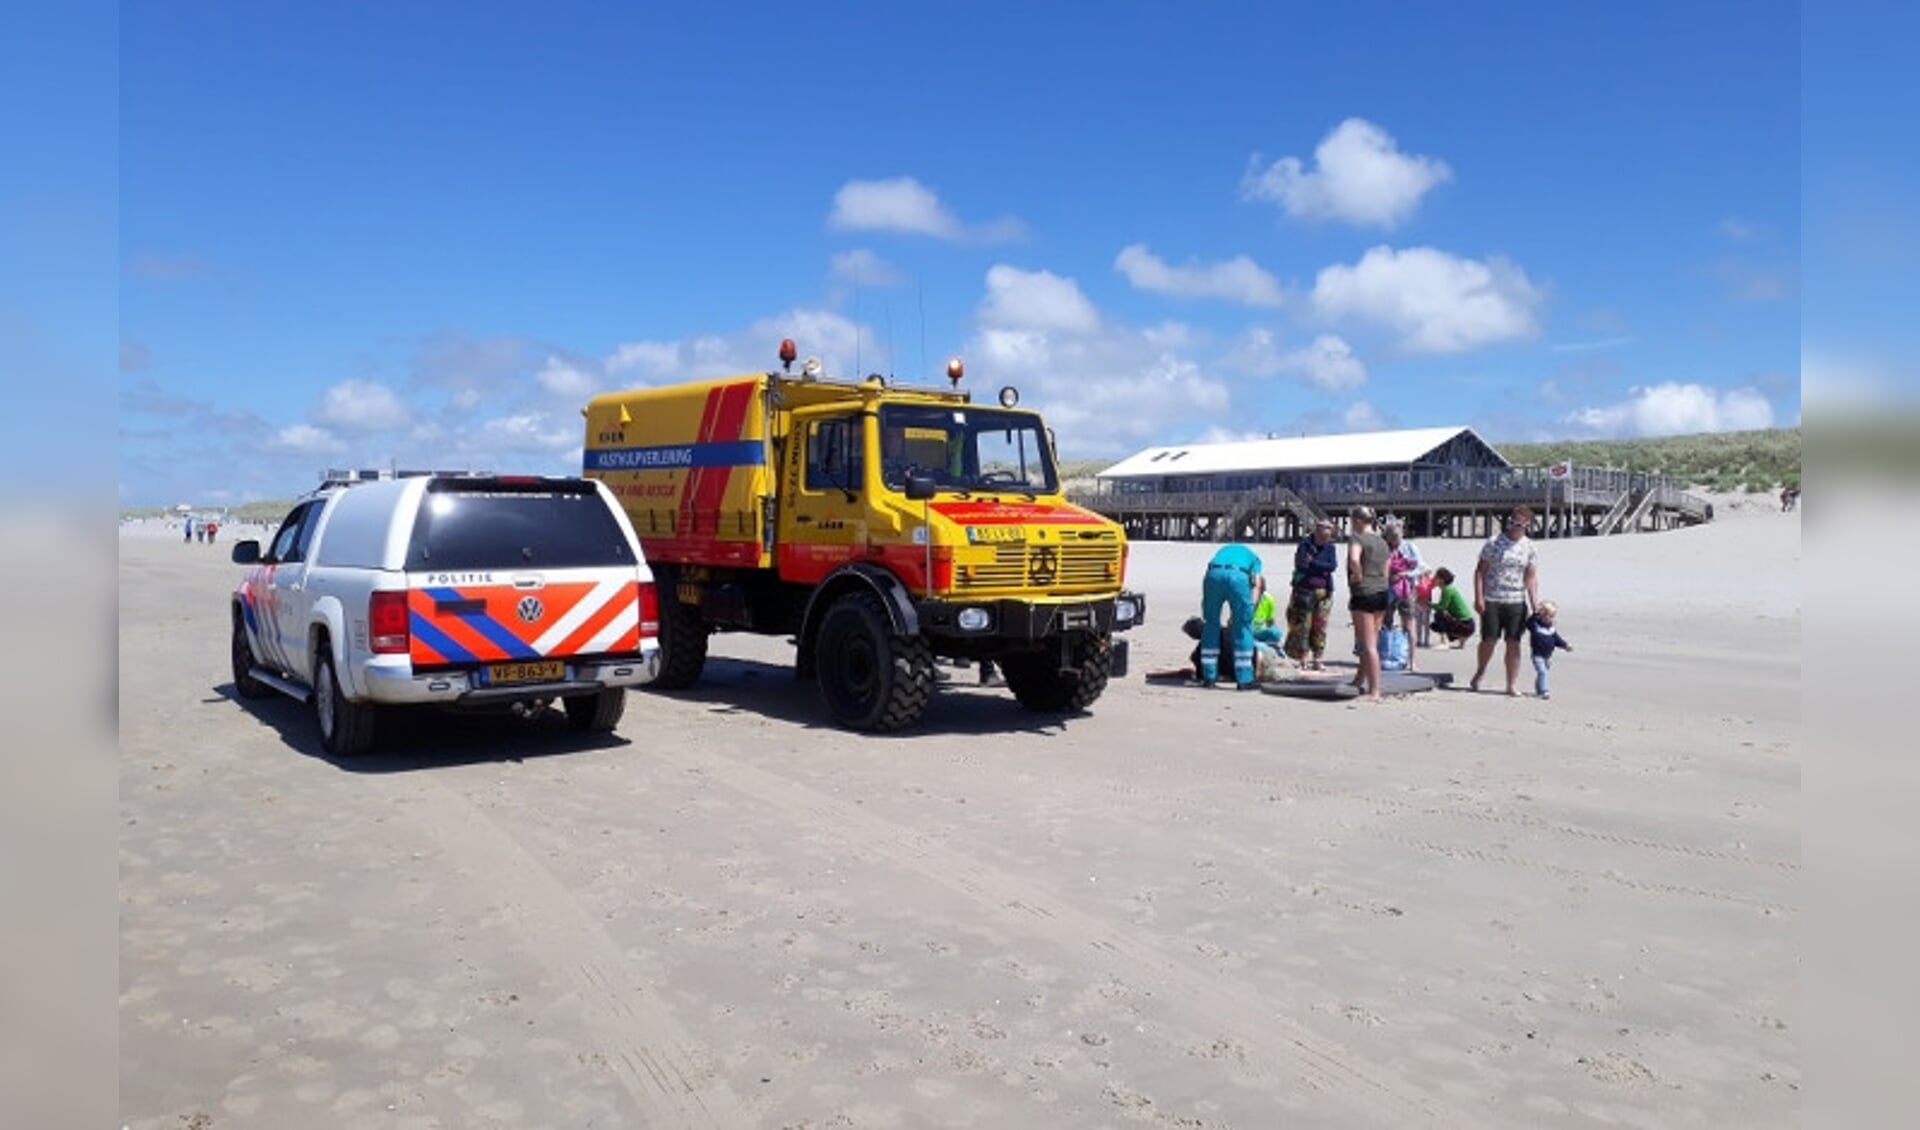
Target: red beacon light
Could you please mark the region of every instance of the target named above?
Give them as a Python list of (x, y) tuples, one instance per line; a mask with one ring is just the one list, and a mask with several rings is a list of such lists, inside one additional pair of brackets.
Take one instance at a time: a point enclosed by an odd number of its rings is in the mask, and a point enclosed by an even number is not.
[(790, 371), (792, 364), (797, 357), (797, 346), (791, 338), (785, 338), (779, 343), (778, 355), (783, 365), (783, 371)]
[(962, 360), (958, 357), (953, 357), (948, 360), (946, 368), (946, 375), (955, 389), (964, 374), (964, 366)]

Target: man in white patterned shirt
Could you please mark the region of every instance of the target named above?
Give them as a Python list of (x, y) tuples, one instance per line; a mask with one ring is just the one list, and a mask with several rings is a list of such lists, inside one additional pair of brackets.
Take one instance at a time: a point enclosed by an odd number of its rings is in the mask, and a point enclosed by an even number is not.
[(1482, 636), (1478, 649), (1478, 662), (1469, 687), (1478, 691), (1498, 641), (1505, 640), (1506, 694), (1517, 698), (1522, 643), (1530, 608), (1539, 607), (1536, 552), (1527, 532), (1534, 513), (1524, 505), (1511, 512), (1502, 532), (1484, 544), (1474, 576), (1474, 610), (1480, 615)]

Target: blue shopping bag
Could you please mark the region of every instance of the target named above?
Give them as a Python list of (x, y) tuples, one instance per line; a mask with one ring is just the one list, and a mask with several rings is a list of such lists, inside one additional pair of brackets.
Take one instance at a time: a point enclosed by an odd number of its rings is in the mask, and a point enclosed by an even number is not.
[(1384, 627), (1379, 634), (1378, 647), (1382, 670), (1394, 671), (1407, 669), (1410, 659), (1410, 643), (1408, 634), (1402, 627)]

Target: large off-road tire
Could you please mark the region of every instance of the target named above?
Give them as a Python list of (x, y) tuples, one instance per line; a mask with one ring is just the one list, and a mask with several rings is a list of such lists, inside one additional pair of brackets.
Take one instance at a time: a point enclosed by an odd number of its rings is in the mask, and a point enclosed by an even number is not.
[(912, 725), (919, 720), (936, 682), (932, 654), (924, 638), (896, 635), (880, 598), (870, 592), (853, 592), (839, 598), (826, 612), (815, 640), (815, 675), (827, 708), (838, 723), (854, 730), (889, 733)]
[(1017, 700), (1030, 710), (1046, 713), (1078, 712), (1085, 709), (1101, 696), (1109, 681), (1112, 649), (1107, 638), (1080, 634), (1070, 646), (1071, 670), (1061, 671), (1057, 654), (1051, 647), (1039, 653), (1009, 656), (1002, 663), (1005, 677)]
[(662, 690), (682, 690), (692, 686), (699, 680), (707, 655), (709, 640), (709, 630), (700, 609), (680, 602), (675, 581), (669, 577), (660, 581), (657, 588), (659, 605), (660, 631), (658, 642), (658, 672), (649, 685)]
[(252, 675), (252, 670), (256, 665), (241, 614), (236, 610), (233, 619), (231, 647), (232, 679), (236, 694), (241, 698), (256, 699), (272, 693), (272, 688)]
[(313, 693), (317, 720), (324, 748), (331, 755), (338, 758), (352, 758), (366, 753), (372, 746), (374, 737), (375, 707), (371, 704), (354, 703), (347, 700), (339, 683), (327, 641), (321, 640), (316, 660)]
[(614, 687), (605, 689), (595, 694), (564, 697), (562, 703), (569, 726), (576, 732), (609, 732), (615, 729), (623, 715), (626, 702), (625, 688)]

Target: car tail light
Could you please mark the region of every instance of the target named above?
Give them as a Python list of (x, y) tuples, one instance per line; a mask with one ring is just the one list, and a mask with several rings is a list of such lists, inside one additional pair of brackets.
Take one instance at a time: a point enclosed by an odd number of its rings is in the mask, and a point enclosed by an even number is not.
[(643, 639), (657, 636), (659, 632), (659, 615), (658, 592), (655, 584), (651, 582), (638, 582), (637, 590), (640, 626), (638, 631)]
[(372, 651), (376, 654), (407, 654), (410, 649), (410, 636), (408, 594), (405, 590), (375, 591), (370, 597), (368, 614)]

